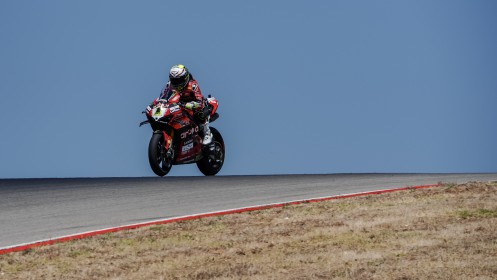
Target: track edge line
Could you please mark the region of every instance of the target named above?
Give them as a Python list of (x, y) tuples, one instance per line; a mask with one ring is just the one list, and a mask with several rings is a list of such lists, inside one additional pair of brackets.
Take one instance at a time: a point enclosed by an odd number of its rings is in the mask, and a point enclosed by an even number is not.
[(399, 188), (387, 189), (339, 195), (306, 199), (260, 205), (210, 212), (196, 214), (157, 220), (134, 224), (126, 225), (91, 231), (53, 238), (51, 239), (42, 240), (0, 248), (0, 255), (15, 252), (23, 251), (38, 247), (46, 246), (69, 241), (82, 239), (104, 234), (127, 230), (135, 229), (148, 226), (166, 224), (184, 221), (193, 220), (210, 217), (227, 215), (276, 208), (280, 208), (285, 206), (326, 201), (331, 200), (343, 199), (360, 196), (375, 195), (386, 193), (409, 190), (429, 188), (442, 186), (442, 184), (432, 184), (428, 185), (423, 185)]

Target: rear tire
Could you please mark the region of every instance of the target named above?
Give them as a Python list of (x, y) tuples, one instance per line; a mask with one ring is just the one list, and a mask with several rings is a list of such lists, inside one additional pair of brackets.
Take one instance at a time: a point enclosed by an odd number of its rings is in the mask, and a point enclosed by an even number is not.
[(164, 176), (169, 173), (172, 166), (172, 158), (167, 158), (167, 152), (165, 149), (164, 141), (164, 137), (162, 133), (154, 133), (150, 141), (148, 151), (149, 162), (152, 169), (155, 174), (159, 176)]
[(211, 127), (210, 129), (213, 136), (212, 144), (210, 144), (214, 146), (212, 152), (208, 147), (204, 147), (203, 155), (202, 159), (197, 162), (197, 166), (202, 173), (207, 176), (213, 176), (217, 174), (221, 169), (223, 165), (225, 156), (225, 147), (223, 139), (221, 135), (217, 129)]

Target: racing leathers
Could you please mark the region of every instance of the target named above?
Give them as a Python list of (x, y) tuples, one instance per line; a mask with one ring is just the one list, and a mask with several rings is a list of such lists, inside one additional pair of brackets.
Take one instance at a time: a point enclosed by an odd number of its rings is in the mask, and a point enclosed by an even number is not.
[(175, 94), (180, 94), (180, 101), (186, 109), (193, 111), (194, 119), (201, 128), (203, 134), (203, 138), (202, 145), (209, 145), (212, 141), (212, 134), (209, 127), (209, 109), (206, 104), (206, 100), (202, 94), (197, 81), (190, 75), (190, 79), (188, 83), (181, 92), (177, 92), (171, 85), (171, 82), (168, 82), (164, 89), (161, 93), (159, 97), (153, 102), (156, 103), (160, 99), (168, 99)]

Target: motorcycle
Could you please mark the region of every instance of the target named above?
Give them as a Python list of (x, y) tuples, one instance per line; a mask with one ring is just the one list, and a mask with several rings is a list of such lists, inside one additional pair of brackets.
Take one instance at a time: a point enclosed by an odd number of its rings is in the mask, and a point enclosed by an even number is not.
[[(145, 124), (150, 123), (153, 133), (149, 143), (148, 152), (149, 163), (154, 173), (159, 176), (164, 176), (168, 174), (173, 165), (187, 164), (196, 163), (200, 171), (207, 176), (212, 176), (217, 174), (221, 169), (223, 165), (225, 156), (225, 147), (223, 139), (219, 131), (213, 127), (209, 127), (214, 137), (210, 145), (202, 145), (201, 129), (198, 124), (194, 121), (193, 112), (185, 108), (184, 104), (180, 103), (180, 98), (177, 94), (165, 99), (160, 99), (152, 105), (148, 106), (145, 112), (141, 112), (146, 115), (147, 120), (140, 123), (140, 127)], [(219, 116), (217, 110), (219, 105), (217, 100), (209, 95), (205, 101), (210, 119), (210, 123), (214, 122)]]

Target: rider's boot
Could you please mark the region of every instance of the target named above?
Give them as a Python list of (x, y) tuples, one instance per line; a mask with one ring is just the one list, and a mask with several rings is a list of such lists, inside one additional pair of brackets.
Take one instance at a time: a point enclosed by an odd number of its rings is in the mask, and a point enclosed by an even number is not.
[(212, 134), (209, 127), (209, 122), (204, 123), (206, 124), (202, 124), (200, 125), (203, 131), (204, 136), (202, 144), (205, 145), (207, 145), (211, 144), (213, 135)]

